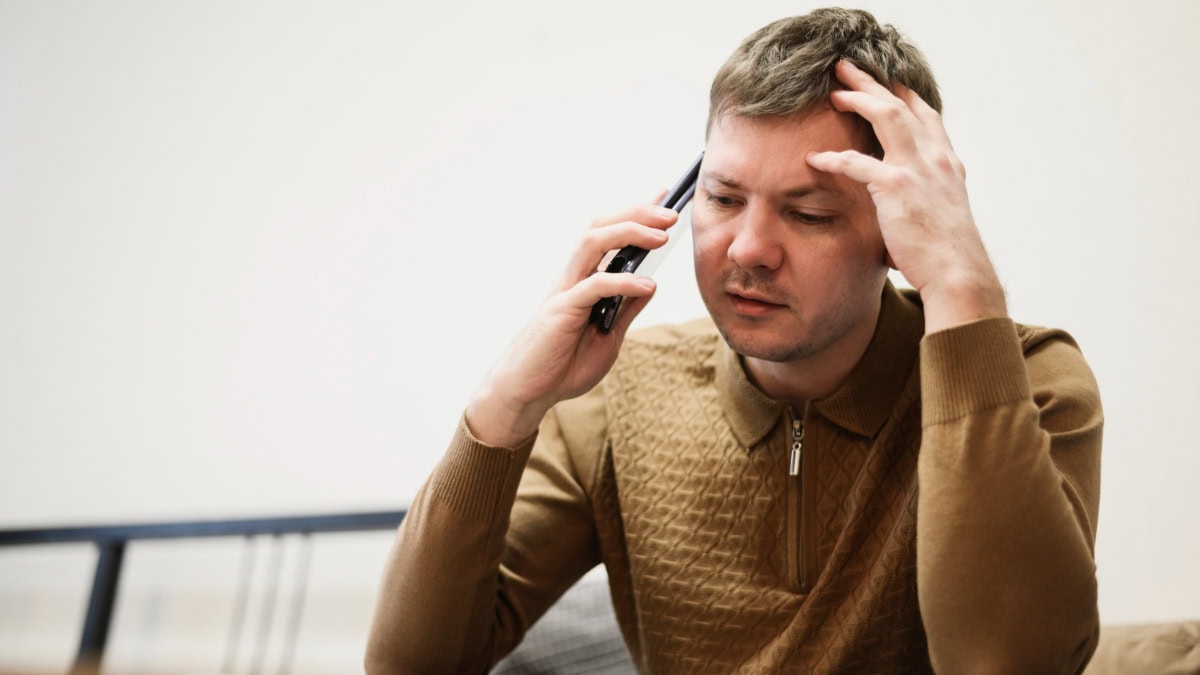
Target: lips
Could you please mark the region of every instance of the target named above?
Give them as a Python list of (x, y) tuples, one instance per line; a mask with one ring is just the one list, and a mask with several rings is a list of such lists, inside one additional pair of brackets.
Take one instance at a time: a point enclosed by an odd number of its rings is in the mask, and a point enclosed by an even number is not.
[(737, 313), (754, 316), (760, 316), (784, 309), (788, 306), (774, 301), (754, 293), (727, 291), (727, 295), (730, 299), (731, 304)]

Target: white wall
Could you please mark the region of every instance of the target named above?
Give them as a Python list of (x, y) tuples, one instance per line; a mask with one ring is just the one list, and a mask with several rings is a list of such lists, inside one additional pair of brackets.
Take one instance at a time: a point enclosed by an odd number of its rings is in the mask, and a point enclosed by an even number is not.
[[(541, 297), (580, 230), (592, 217), (650, 196), (670, 183), (701, 148), (709, 79), (742, 37), (767, 21), (816, 6), (791, 2), (548, 2), (37, 2), (0, 1), (0, 526), (206, 517), (400, 507), (437, 460), (470, 391)], [(1064, 326), (1077, 336), (1100, 381), (1108, 418), (1098, 556), (1103, 620), (1125, 622), (1200, 616), (1200, 444), (1192, 427), (1200, 402), (1200, 298), (1190, 264), (1200, 246), (1198, 231), (1200, 4), (1188, 1), (959, 3), (928, 1), (865, 5), (907, 32), (927, 53), (942, 83), (950, 132), (966, 165), (975, 211), (1020, 321)], [(684, 243), (659, 271), (660, 293), (639, 324), (700, 315)]]

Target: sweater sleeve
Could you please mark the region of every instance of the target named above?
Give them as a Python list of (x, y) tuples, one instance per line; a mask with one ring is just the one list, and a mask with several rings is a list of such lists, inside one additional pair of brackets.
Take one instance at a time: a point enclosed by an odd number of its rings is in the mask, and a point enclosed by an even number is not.
[(1094, 551), (1098, 505), (1102, 417), (1097, 383), (1071, 338), (1060, 331), (1019, 329), (1008, 319), (987, 319), (925, 336), (920, 349), (923, 430), (920, 455), (917, 548), (919, 601), (932, 662), (938, 673), (985, 672), (1069, 673), (1081, 671), (1094, 651), (1099, 629)]
[(535, 440), (518, 449), (490, 447), (473, 438), (464, 420), (460, 422), (447, 453), (415, 497), (400, 528), (385, 567), (367, 645), (366, 670), (371, 673), (483, 673), (518, 644), (530, 625), (572, 584), (599, 561), (590, 502), (578, 478), (556, 411), (545, 418)]

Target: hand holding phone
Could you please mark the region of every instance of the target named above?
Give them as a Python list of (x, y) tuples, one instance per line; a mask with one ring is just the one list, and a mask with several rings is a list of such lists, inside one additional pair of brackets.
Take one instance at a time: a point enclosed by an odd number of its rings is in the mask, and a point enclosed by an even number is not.
[[(658, 205), (681, 212), (693, 196), (703, 156), (702, 152), (681, 178)], [(622, 296), (604, 297), (594, 304), (588, 321), (596, 325), (599, 331), (606, 334), (611, 330), (623, 298)], [(648, 254), (648, 250), (635, 246), (627, 246), (619, 250), (604, 270), (607, 273), (631, 273), (637, 270)]]

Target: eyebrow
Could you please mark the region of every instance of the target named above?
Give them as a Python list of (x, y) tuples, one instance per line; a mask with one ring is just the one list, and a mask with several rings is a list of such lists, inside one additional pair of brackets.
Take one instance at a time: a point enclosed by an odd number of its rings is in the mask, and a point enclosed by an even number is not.
[[(810, 184), (795, 187), (782, 193), (783, 198), (796, 199), (814, 195), (841, 198), (845, 197), (844, 193), (838, 190)], [(704, 177), (714, 181), (728, 188), (736, 190), (744, 190), (743, 186), (731, 177), (712, 172), (707, 172)]]

